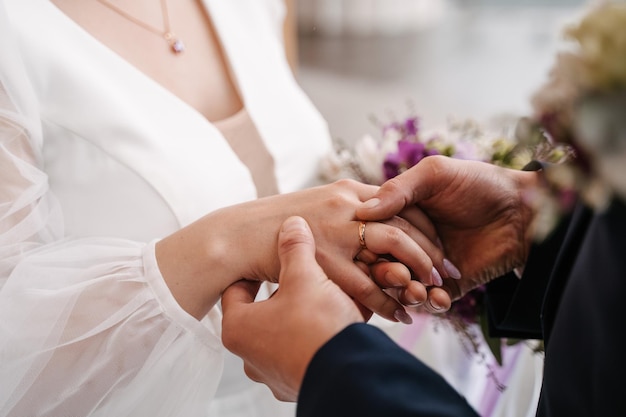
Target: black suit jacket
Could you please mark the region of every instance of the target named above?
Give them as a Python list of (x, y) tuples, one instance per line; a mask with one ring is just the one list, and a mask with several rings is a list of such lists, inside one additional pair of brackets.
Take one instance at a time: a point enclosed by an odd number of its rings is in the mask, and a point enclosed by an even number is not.
[(439, 417), (477, 417), (476, 413), (460, 395), (439, 375), (400, 347), (378, 328), (365, 324), (355, 324), (343, 330), (317, 352), (307, 370), (299, 396), (297, 410), (297, 417), (406, 417), (410, 416)]
[(595, 213), (579, 204), (570, 218), (566, 219), (544, 243), (533, 248), (521, 280), (510, 276), (489, 283), (487, 294), (494, 336), (543, 338), (546, 346), (544, 376), (540, 401), (537, 415), (543, 417), (582, 416), (626, 416), (626, 323), (626, 205), (615, 199), (606, 210), (600, 213)]

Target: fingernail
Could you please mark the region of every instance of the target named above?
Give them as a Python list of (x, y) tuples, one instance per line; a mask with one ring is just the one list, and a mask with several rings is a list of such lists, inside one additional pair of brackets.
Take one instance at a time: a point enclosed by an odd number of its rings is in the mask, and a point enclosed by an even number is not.
[(428, 302), (433, 309), (437, 311), (438, 311), (442, 310), (442, 306), (441, 306), (434, 300), (429, 298), (428, 301)]
[(408, 325), (413, 323), (413, 321), (409, 314), (403, 309), (397, 309), (394, 313), (394, 317), (400, 322)]
[(443, 244), (440, 238), (437, 237), (436, 242), (435, 242), (438, 248), (442, 250), (444, 249)]
[(433, 267), (432, 270), (431, 277), (432, 275), (433, 284), (436, 286), (441, 286), (443, 285), (443, 281), (441, 276), (435, 267)]
[(414, 307), (420, 305), (422, 301), (418, 301), (415, 297), (414, 295), (407, 291), (405, 291), (404, 296), (406, 300), (409, 305)]
[(296, 216), (292, 216), (285, 220), (282, 226), (282, 232), (299, 231), (303, 231), (308, 229), (308, 226), (306, 222), (302, 217)]
[(459, 279), (461, 278), (461, 274), (458, 268), (451, 262), (447, 259), (444, 259), (443, 262), (444, 268), (450, 277), (454, 279)]
[(363, 203), (362, 206), (363, 208), (367, 208), (368, 209), (373, 208), (379, 205), (380, 201), (380, 199), (376, 198), (372, 198)]

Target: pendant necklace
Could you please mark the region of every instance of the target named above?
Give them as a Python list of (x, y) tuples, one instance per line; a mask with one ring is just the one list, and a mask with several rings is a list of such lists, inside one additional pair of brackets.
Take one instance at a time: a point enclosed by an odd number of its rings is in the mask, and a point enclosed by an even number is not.
[(175, 54), (179, 54), (185, 51), (185, 46), (182, 40), (172, 33), (170, 26), (169, 15), (166, 0), (160, 0), (163, 23), (163, 30), (150, 25), (131, 15), (122, 9), (106, 0), (96, 0), (111, 10), (133, 23), (161, 37), (163, 37), (168, 44), (171, 50)]

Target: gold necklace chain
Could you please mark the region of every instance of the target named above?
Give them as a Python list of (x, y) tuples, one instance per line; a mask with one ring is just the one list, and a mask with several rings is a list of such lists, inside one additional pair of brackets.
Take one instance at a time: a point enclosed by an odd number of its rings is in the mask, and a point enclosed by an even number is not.
[(135, 24), (159, 36), (164, 38), (169, 45), (171, 50), (177, 55), (185, 51), (185, 46), (181, 39), (176, 36), (171, 30), (170, 25), (168, 9), (166, 0), (160, 0), (163, 23), (164, 30), (162, 30), (138, 19), (122, 9), (106, 0), (96, 0), (122, 17)]

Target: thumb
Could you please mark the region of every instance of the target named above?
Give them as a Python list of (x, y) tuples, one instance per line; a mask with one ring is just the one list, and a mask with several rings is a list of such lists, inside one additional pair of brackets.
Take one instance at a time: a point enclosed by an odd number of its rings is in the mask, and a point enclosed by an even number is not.
[(362, 220), (376, 221), (390, 218), (400, 213), (403, 209), (427, 198), (432, 194), (432, 189), (434, 182), (437, 178), (434, 175), (435, 171), (433, 168), (435, 160), (442, 157), (432, 156), (423, 159), (420, 163), (409, 169), (403, 173), (389, 180), (382, 185), (374, 196), (360, 205), (356, 211), (356, 217)]
[(294, 216), (286, 219), (280, 230), (278, 238), (278, 254), (281, 266), (279, 284), (282, 286), (292, 281), (300, 281), (300, 276), (307, 275), (317, 276), (316, 269), (321, 272), (321, 269), (317, 263), (315, 257), (316, 248), (314, 238), (310, 229), (306, 221), (302, 217)]

